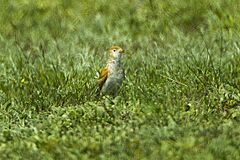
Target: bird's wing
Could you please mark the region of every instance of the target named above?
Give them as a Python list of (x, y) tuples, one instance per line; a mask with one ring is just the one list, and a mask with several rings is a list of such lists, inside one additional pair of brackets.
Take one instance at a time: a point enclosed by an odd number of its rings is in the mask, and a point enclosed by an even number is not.
[(100, 74), (98, 79), (98, 83), (100, 90), (101, 90), (104, 84), (107, 79), (108, 75), (108, 71), (109, 72), (107, 67), (103, 67), (105, 68), (101, 69)]

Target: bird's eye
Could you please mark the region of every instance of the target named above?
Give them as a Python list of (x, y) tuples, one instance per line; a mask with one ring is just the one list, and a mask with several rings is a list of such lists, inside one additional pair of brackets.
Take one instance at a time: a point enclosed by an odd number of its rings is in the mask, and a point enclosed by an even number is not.
[(114, 48), (113, 52), (117, 51), (115, 50)]

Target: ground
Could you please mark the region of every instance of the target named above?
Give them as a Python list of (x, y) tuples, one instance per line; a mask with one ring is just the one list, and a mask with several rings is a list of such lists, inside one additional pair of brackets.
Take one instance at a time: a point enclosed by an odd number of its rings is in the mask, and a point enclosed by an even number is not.
[[(70, 0), (36, 1), (27, 0), (23, 1), (11, 1), (3, 0), (0, 10), (0, 117), (0, 159), (210, 159), (240, 159), (240, 106), (240, 46), (239, 42), (240, 32), (239, 0), (226, 1), (181, 1), (173, 0), (168, 2), (160, 0), (128, 1), (93, 0), (85, 1)], [(107, 49), (113, 45), (119, 45), (126, 51), (122, 61), (125, 69), (126, 78), (120, 92), (119, 96), (114, 99), (107, 97), (97, 97), (96, 72), (105, 65), (107, 58)]]

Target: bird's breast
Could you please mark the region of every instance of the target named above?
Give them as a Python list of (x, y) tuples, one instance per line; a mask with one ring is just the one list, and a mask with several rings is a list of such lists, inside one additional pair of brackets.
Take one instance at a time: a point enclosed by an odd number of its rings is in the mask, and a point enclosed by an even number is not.
[(102, 90), (104, 94), (113, 94), (113, 95), (117, 94), (118, 91), (122, 84), (124, 77), (124, 73), (122, 69), (118, 69), (120, 70), (114, 70), (114, 72), (109, 72), (108, 78), (107, 79), (103, 86)]

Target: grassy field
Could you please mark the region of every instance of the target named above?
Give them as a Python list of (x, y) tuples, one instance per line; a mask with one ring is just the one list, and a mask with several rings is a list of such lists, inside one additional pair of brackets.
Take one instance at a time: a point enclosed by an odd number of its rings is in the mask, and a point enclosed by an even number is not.
[[(0, 159), (112, 159), (153, 159), (190, 159), (228, 160), (240, 159), (240, 41), (240, 4), (239, 0), (200, 1), (194, 0), (172, 1), (156, 0), (133, 0), (129, 1), (91, 0), (86, 1), (68, 0), (41, 0), (1, 0), (0, 11), (0, 138)], [(107, 98), (96, 98), (96, 73), (107, 61), (107, 49), (114, 44), (119, 45), (126, 50), (123, 60), (126, 76), (120, 95), (114, 99), (112, 104)]]

